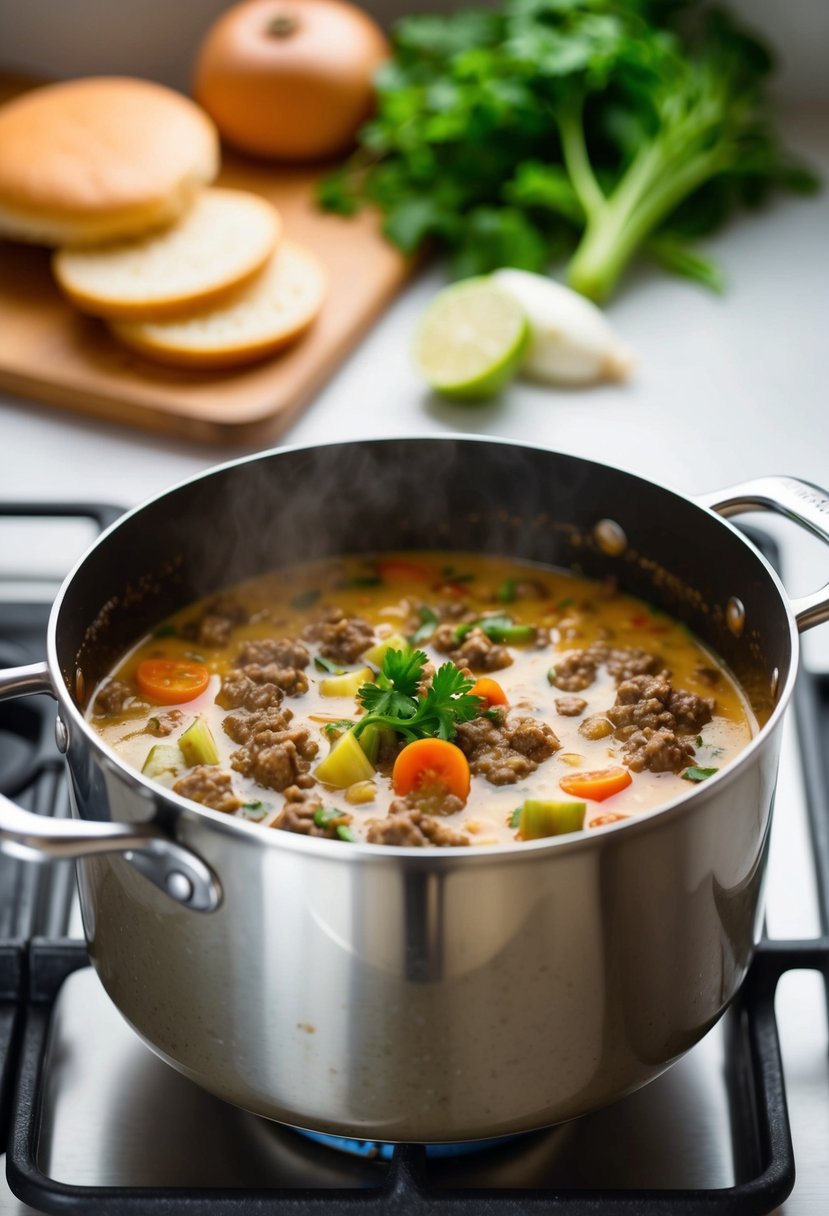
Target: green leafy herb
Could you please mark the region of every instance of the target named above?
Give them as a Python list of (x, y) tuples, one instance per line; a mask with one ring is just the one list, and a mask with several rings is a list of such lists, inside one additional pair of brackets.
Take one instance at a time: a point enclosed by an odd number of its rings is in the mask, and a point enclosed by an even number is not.
[(349, 729), (354, 725), (353, 721), (344, 719), (325, 723), (323, 727), (324, 733), (330, 737), (335, 737)]
[(319, 807), (314, 811), (313, 820), (315, 826), (322, 828), (326, 827), (334, 821), (342, 819), (344, 815), (343, 811), (335, 807)]
[(567, 272), (571, 285), (593, 299), (606, 299), (637, 250), (643, 249), (668, 269), (719, 291), (724, 286), (721, 271), (693, 245), (723, 223), (737, 206), (756, 205), (773, 189), (813, 192), (817, 180), (782, 148), (770, 120), (767, 81), (772, 64), (768, 50), (725, 13), (696, 0), (504, 0), (495, 11), (462, 10), (452, 15), (407, 17), (395, 27), (393, 59), (380, 71), (376, 116), (361, 130), (359, 150), (345, 167), (324, 181), (319, 197), (323, 207), (349, 215), (369, 201), (384, 212), (386, 236), (409, 254), (430, 241), (450, 250), (458, 275), (485, 273), (503, 264), (544, 271), (554, 259), (572, 253)]
[(557, 608), (560, 612), (565, 610), (573, 605), (574, 601), (573, 597), (568, 597), (563, 598), (557, 605)]
[(497, 593), (498, 600), (503, 603), (509, 603), (514, 601), (516, 590), (516, 580), (511, 578), (504, 581), (499, 587)]
[(345, 669), (323, 656), (316, 656), (314, 660), (314, 665), (316, 669), (334, 675), (340, 675), (344, 674)]
[(719, 768), (705, 768), (693, 766), (688, 768), (681, 774), (684, 779), (694, 782), (701, 782), (712, 776), (718, 772)]
[(519, 644), (530, 642), (536, 637), (536, 628), (530, 625), (514, 624), (511, 617), (494, 615), (480, 618), (471, 622), (466, 622), (456, 627), (453, 633), (453, 638), (456, 644), (461, 642), (474, 628), (480, 628), (489, 639), (494, 642)]
[(518, 806), (512, 813), (509, 820), (509, 826), (516, 829), (520, 826), (522, 810), (522, 806)]
[(695, 741), (695, 746), (698, 748), (702, 748), (704, 745), (703, 739), (701, 735), (698, 735)]
[(296, 595), (290, 602), (293, 609), (301, 611), (311, 607), (318, 601), (321, 596), (321, 590), (317, 589), (310, 589)]
[(359, 575), (352, 576), (345, 580), (342, 586), (346, 588), (353, 588), (353, 589), (374, 587), (382, 585), (383, 579), (378, 575)]
[(465, 677), (452, 662), (444, 663), (435, 673), (430, 687), (421, 694), (419, 688), (427, 658), (423, 651), (407, 651), (389, 650), (384, 657), (383, 666), (376, 683), (364, 683), (358, 691), (358, 698), (368, 713), (353, 727), (356, 738), (371, 724), (389, 727), (409, 742), (425, 737), (452, 739), (456, 732), (456, 723), (473, 719), (481, 709), (483, 699), (469, 694), (474, 681)]
[(449, 565), (443, 567), (441, 570), (442, 577), (446, 578), (456, 583), (468, 583), (474, 581), (475, 577), (475, 573), (465, 572), (457, 572), (454, 566)]
[(432, 609), (425, 605), (421, 605), (418, 611), (422, 623), (414, 633), (409, 638), (409, 642), (415, 647), (421, 643), (427, 641), (432, 635), (439, 622), (438, 616)]

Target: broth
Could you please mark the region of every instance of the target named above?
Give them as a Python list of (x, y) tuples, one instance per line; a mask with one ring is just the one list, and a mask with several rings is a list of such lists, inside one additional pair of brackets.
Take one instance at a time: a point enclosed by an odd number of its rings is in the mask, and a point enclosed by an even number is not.
[(728, 764), (748, 743), (758, 726), (747, 699), (726, 667), (679, 622), (614, 587), (534, 564), (480, 555), (434, 552), (375, 555), (308, 563), (252, 579), (213, 599), (188, 606), (139, 642), (95, 692), (88, 719), (123, 761), (194, 801), (274, 828), (389, 845), (488, 846), (593, 827), (643, 813), (668, 802)]

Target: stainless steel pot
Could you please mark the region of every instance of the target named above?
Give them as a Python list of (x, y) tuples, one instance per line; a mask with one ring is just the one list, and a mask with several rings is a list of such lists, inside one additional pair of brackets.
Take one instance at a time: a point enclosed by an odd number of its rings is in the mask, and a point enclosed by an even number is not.
[[(50, 618), (47, 663), (0, 673), (0, 697), (48, 692), (58, 701), (58, 737), (67, 757), (76, 819), (66, 823), (38, 818), (0, 798), (0, 848), (20, 856), (77, 858), (89, 955), (113, 1001), (141, 1036), (171, 1065), (223, 1098), (273, 1119), (317, 1130), (391, 1140), (445, 1141), (511, 1133), (557, 1122), (599, 1106), (646, 1082), (697, 1041), (720, 1015), (746, 973), (757, 938), (782, 718), (796, 675), (799, 631), (829, 617), (829, 587), (792, 604), (765, 559), (721, 516), (758, 508), (778, 510), (829, 542), (829, 500), (821, 490), (790, 478), (767, 479), (692, 501), (629, 474), (565, 455), (494, 441), (450, 437), (377, 441), (275, 451), (200, 476), (125, 516), (100, 538), (65, 581)], [(125, 647), (174, 609), (235, 580), (300, 558), (407, 546), (489, 551), (607, 574), (681, 618), (731, 664), (767, 721), (737, 762), (656, 813), (581, 835), (484, 850), (418, 850), (343, 843), (265, 830), (188, 802), (126, 769), (84, 721), (84, 699)]]

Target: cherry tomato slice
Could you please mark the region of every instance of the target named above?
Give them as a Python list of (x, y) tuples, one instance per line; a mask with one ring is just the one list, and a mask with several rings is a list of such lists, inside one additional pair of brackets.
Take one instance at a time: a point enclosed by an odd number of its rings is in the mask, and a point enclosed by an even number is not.
[(632, 783), (631, 773), (625, 768), (614, 766), (607, 769), (576, 773), (560, 778), (559, 785), (563, 791), (577, 798), (601, 801), (620, 792)]
[(139, 664), (136, 673), (136, 682), (142, 694), (161, 704), (177, 704), (191, 701), (205, 691), (208, 685), (210, 676), (208, 668), (202, 664), (191, 660), (157, 659), (148, 659)]

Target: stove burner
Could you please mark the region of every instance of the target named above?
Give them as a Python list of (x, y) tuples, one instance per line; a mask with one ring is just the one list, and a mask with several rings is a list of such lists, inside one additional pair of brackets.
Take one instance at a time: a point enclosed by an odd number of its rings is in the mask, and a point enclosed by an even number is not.
[[(0, 703), (0, 792), (9, 796), (15, 795), (34, 779), (40, 760), (39, 752), (43, 728), (43, 709), (32, 701), (19, 701)], [(9, 643), (0, 642), (0, 668), (20, 666), (28, 662), (28, 657), (22, 649)]]
[[(396, 1145), (386, 1142), (370, 1141), (324, 1134), (298, 1128), (293, 1130), (305, 1137), (330, 1149), (353, 1156), (391, 1162)], [(462, 1157), (509, 1144), (524, 1138), (519, 1134), (500, 1137), (452, 1143), (429, 1144), (424, 1147), (427, 1158), (442, 1159)]]

